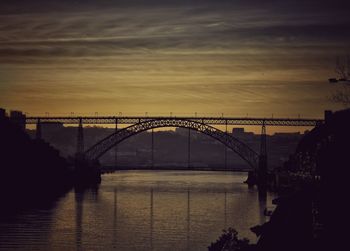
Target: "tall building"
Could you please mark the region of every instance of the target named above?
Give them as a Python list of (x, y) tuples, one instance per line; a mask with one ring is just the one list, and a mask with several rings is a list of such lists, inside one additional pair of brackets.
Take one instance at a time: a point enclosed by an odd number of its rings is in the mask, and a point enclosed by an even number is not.
[(25, 130), (26, 120), (26, 116), (20, 111), (10, 111), (10, 121), (17, 125), (23, 130)]
[(6, 115), (6, 110), (2, 108), (0, 108), (0, 118), (4, 118)]

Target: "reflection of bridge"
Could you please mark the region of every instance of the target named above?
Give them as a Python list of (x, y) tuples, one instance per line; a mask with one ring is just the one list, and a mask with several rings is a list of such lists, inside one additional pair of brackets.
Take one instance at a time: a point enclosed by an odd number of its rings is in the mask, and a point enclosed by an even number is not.
[[(72, 116), (68, 117), (45, 117), (26, 117), (26, 124), (36, 124), (36, 134), (37, 138), (41, 138), (41, 124), (49, 122), (57, 122), (65, 124), (78, 124), (77, 156), (81, 156), (85, 159), (94, 161), (98, 159), (109, 150), (115, 148), (115, 156), (117, 164), (117, 145), (129, 137), (148, 130), (152, 130), (152, 166), (154, 161), (153, 134), (153, 129), (164, 127), (177, 127), (188, 128), (188, 165), (190, 168), (190, 130), (195, 130), (205, 134), (217, 140), (236, 153), (247, 162), (250, 167), (258, 173), (262, 170), (262, 175), (265, 176), (267, 167), (266, 138), (266, 126), (308, 126), (313, 127), (324, 122), (320, 119), (311, 119), (265, 118), (252, 118), (214, 117), (156, 117), (142, 116), (138, 117), (124, 116), (101, 116), (79, 117)], [(250, 125), (262, 127), (260, 154), (257, 153), (244, 143), (237, 139), (227, 132), (227, 125)], [(115, 125), (115, 132), (107, 137), (98, 142), (88, 150), (84, 151), (84, 147), (83, 124), (111, 124)], [(225, 126), (225, 131), (215, 128), (214, 125), (218, 125)], [(121, 124), (130, 125), (120, 129), (117, 128)], [(225, 152), (225, 164), (226, 162), (226, 150)]]
[[(113, 239), (112, 237), (113, 247), (119, 249), (123, 240), (124, 230), (121, 235), (117, 235), (125, 226), (132, 234), (133, 228), (128, 228), (129, 224), (125, 224), (125, 209), (130, 211), (130, 207), (136, 206), (128, 203), (129, 199), (135, 200), (132, 195), (142, 196), (142, 201), (141, 205), (144, 216), (142, 224), (143, 246), (150, 246), (149, 250), (154, 250), (154, 239), (155, 229), (159, 228), (158, 224), (155, 225), (159, 210), (165, 205), (160, 202), (169, 195), (178, 197), (177, 201), (183, 210), (177, 214), (172, 214), (172, 211), (163, 211), (171, 214), (165, 219), (169, 222), (176, 220), (176, 223), (183, 224), (183, 229), (177, 229), (187, 236), (182, 239), (188, 251), (191, 244), (191, 236), (195, 230), (192, 227), (196, 220), (201, 214), (193, 214), (199, 207), (201, 211), (211, 209), (210, 203), (204, 208), (200, 201), (195, 199), (197, 195), (215, 196), (216, 200), (215, 207), (216, 214), (215, 219), (225, 230), (230, 222), (231, 218), (236, 212), (230, 208), (237, 206), (233, 202), (236, 197), (233, 192), (225, 188), (217, 189), (199, 188), (185, 187), (168, 190), (161, 186), (142, 186), (138, 188), (133, 187), (131, 193), (126, 187), (114, 186), (113, 193), (110, 197), (99, 198), (99, 189), (94, 189), (79, 191), (75, 190), (75, 210), (76, 250), (83, 250), (84, 228), (83, 219), (86, 209), (84, 201), (88, 198), (90, 203), (102, 203), (104, 210), (112, 210), (111, 214), (108, 214), (108, 220), (112, 222)], [(265, 216), (262, 213), (266, 206), (263, 201), (259, 200), (260, 218), (265, 220)], [(173, 205), (167, 203), (166, 207)], [(129, 220), (134, 220), (132, 216)]]

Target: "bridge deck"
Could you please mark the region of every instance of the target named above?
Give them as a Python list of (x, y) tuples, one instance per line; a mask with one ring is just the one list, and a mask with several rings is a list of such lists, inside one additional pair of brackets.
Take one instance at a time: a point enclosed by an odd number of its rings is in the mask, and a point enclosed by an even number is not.
[(264, 124), (267, 126), (308, 126), (313, 127), (323, 122), (325, 120), (321, 119), (295, 118), (267, 118), (245, 117), (176, 117), (174, 116), (170, 117), (134, 116), (69, 116), (55, 117), (41, 116), (36, 117), (26, 117), (26, 124), (36, 124), (40, 118), (41, 123), (50, 122), (57, 122), (65, 124), (79, 124), (80, 118), (84, 124), (116, 124), (116, 122), (119, 124), (134, 124), (150, 120), (171, 119), (185, 120), (189, 120), (211, 125), (255, 125), (260, 126)]

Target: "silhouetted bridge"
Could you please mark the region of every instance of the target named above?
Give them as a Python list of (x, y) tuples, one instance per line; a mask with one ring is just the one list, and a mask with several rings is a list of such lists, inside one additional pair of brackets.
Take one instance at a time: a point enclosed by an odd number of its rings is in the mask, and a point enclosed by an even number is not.
[(37, 116), (35, 117), (26, 117), (26, 124), (36, 124), (39, 122), (59, 122), (65, 124), (78, 124), (81, 122), (84, 124), (106, 124), (110, 125), (115, 124), (129, 124), (129, 125), (151, 120), (175, 119), (182, 120), (187, 120), (199, 122), (210, 125), (248, 125), (261, 126), (264, 124), (266, 126), (315, 126), (318, 124), (323, 122), (323, 119), (292, 118), (269, 118), (247, 117), (196, 117), (160, 116), (57, 116), (59, 117), (51, 116)]
[[(117, 145), (121, 142), (130, 137), (145, 131), (152, 130), (152, 166), (154, 161), (153, 149), (153, 129), (164, 127), (188, 128), (188, 166), (190, 169), (190, 130), (198, 131), (211, 137), (217, 140), (236, 153), (257, 173), (265, 177), (267, 168), (266, 135), (266, 126), (303, 126), (314, 127), (324, 122), (322, 119), (280, 118), (217, 117), (179, 117), (171, 116), (167, 117), (137, 116), (78, 116), (56, 117), (42, 116), (40, 117), (26, 117), (26, 124), (36, 124), (36, 137), (41, 139), (41, 124), (49, 122), (58, 122), (64, 124), (78, 124), (77, 145), (77, 157), (87, 160), (96, 161), (108, 151), (113, 148), (115, 149), (115, 161), (117, 164)], [(227, 125), (243, 125), (262, 126), (260, 154), (250, 148), (250, 147), (227, 132)], [(115, 125), (115, 132), (101, 140), (87, 150), (84, 149), (84, 141), (83, 124), (94, 124)], [(225, 131), (218, 129), (213, 126), (217, 125), (225, 126)], [(125, 124), (130, 126), (118, 129), (119, 124)], [(226, 150), (225, 152), (225, 164), (226, 162)]]
[[(180, 127), (195, 130), (203, 133), (214, 138), (222, 143), (242, 157), (252, 168), (257, 168), (259, 159), (259, 155), (242, 142), (227, 133), (227, 126), (229, 125), (250, 125), (262, 127), (262, 134), (261, 150), (260, 155), (266, 155), (266, 126), (308, 126), (313, 127), (323, 122), (322, 119), (280, 118), (228, 117), (168, 117), (130, 116), (74, 116), (56, 117), (43, 116), (39, 117), (26, 117), (26, 124), (36, 124), (36, 137), (41, 139), (41, 123), (56, 122), (64, 124), (78, 124), (77, 151), (78, 154), (82, 154), (89, 159), (99, 159), (102, 155), (122, 141), (132, 136), (141, 132), (156, 128), (165, 127)], [(94, 124), (115, 125), (115, 133), (101, 140), (89, 149), (84, 152), (84, 147), (83, 124)], [(219, 130), (211, 125), (222, 125), (226, 126), (226, 131)], [(126, 124), (130, 126), (118, 130), (118, 124)], [(153, 144), (153, 136), (152, 138), (152, 146)]]

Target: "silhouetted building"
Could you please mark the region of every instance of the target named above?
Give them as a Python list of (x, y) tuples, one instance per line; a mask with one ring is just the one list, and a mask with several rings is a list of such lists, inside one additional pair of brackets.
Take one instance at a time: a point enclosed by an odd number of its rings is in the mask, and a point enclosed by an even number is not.
[(20, 111), (10, 111), (10, 121), (15, 124), (19, 126), (22, 130), (25, 130), (26, 118), (26, 116)]
[(0, 118), (4, 118), (6, 115), (6, 110), (2, 108), (0, 108)]
[(232, 129), (232, 133), (235, 137), (235, 135), (238, 136), (240, 135), (244, 135), (245, 131), (244, 128), (234, 128)]
[(324, 114), (325, 116), (325, 123), (329, 123), (330, 119), (331, 120), (333, 112), (332, 114), (332, 111), (328, 110), (326, 110)]
[[(188, 137), (189, 133), (189, 129), (187, 128), (183, 128), (179, 127), (181, 128), (175, 128), (175, 133), (182, 136), (187, 137)], [(193, 139), (197, 139), (201, 133), (193, 130), (191, 130), (190, 133), (190, 137)]]
[(233, 128), (232, 131), (232, 135), (237, 138), (251, 138), (255, 136), (256, 135), (252, 132), (246, 132), (244, 128)]

